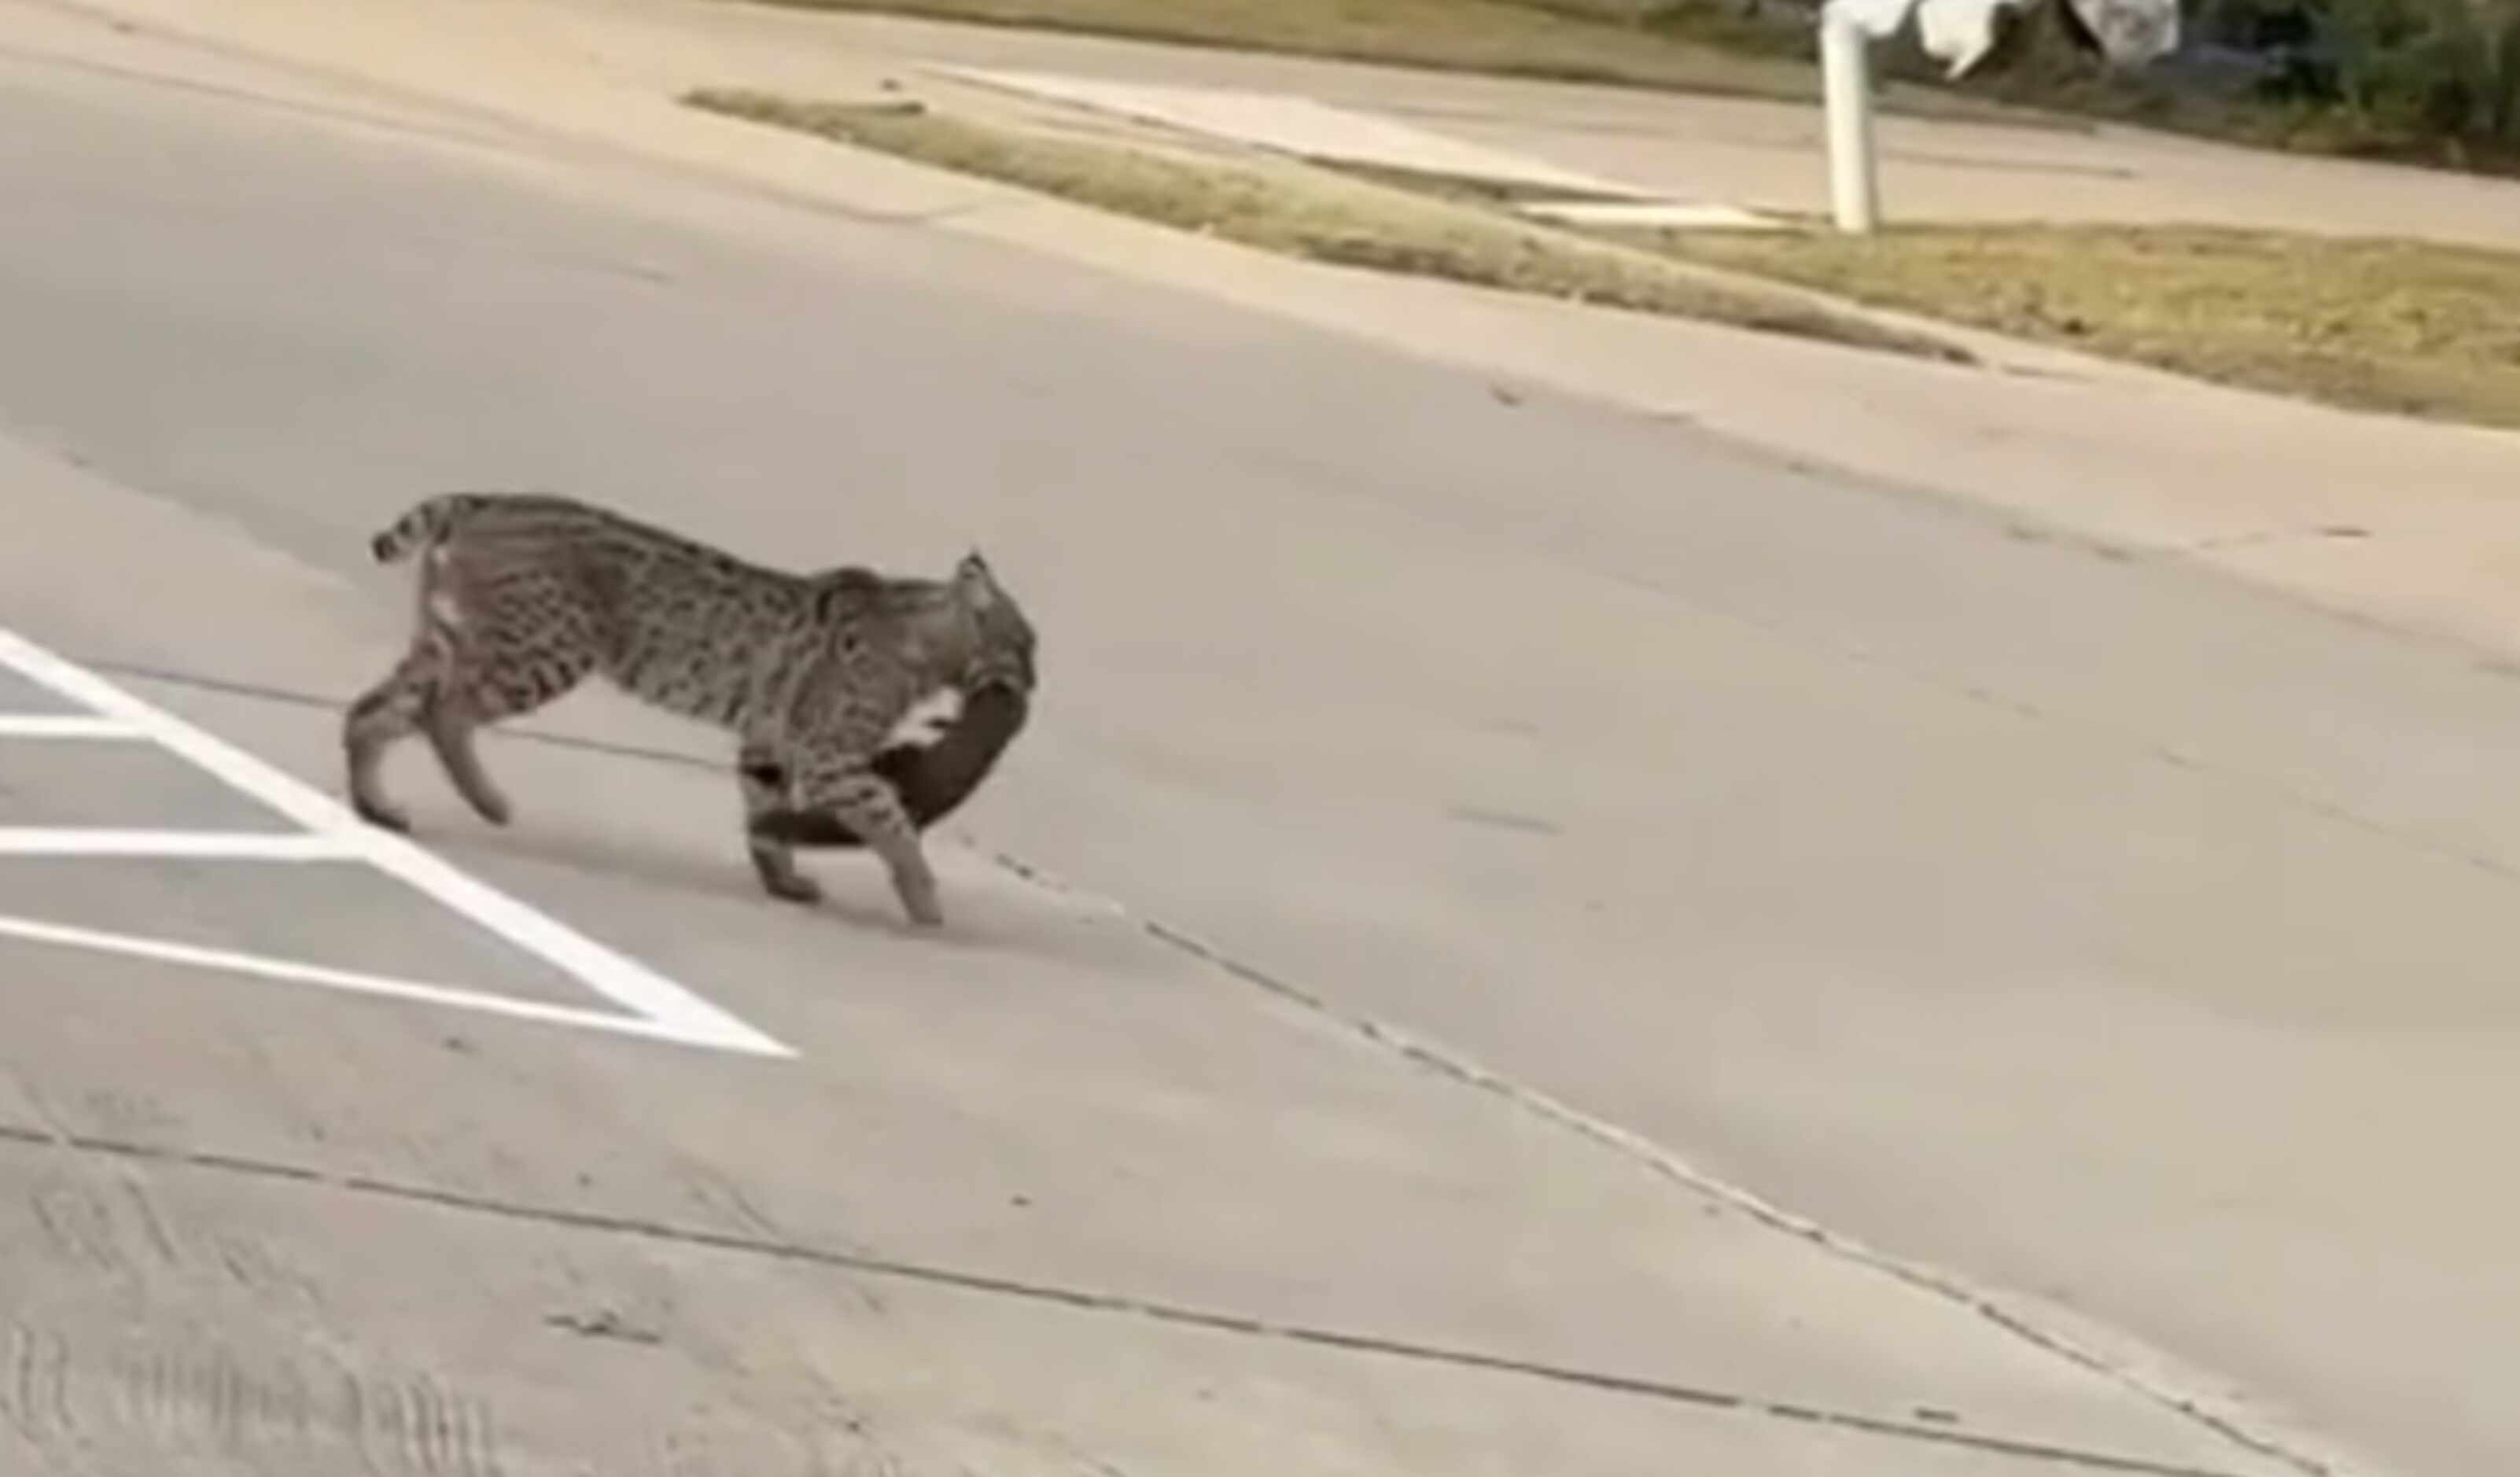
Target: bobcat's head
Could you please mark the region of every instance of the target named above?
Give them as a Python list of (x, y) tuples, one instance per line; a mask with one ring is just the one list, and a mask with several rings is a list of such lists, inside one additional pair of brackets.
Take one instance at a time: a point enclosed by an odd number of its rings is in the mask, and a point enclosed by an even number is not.
[(974, 638), (961, 685), (967, 693), (994, 686), (1009, 686), (1028, 694), (1037, 684), (1037, 637), (1029, 620), (999, 581), (981, 554), (975, 548), (958, 563), (951, 585), (958, 604), (969, 615)]

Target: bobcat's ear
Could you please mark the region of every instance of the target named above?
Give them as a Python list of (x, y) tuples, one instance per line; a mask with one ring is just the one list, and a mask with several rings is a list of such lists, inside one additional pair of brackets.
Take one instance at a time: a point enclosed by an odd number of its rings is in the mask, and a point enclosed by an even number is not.
[(958, 591), (973, 609), (986, 608), (998, 602), (1002, 594), (982, 553), (975, 546), (964, 556), (956, 567), (955, 582)]

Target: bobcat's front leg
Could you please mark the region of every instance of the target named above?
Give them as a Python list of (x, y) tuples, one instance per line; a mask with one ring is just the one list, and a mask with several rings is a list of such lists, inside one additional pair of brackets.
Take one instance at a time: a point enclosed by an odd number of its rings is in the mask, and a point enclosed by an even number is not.
[(792, 845), (763, 837), (757, 830), (762, 818), (791, 805), (792, 769), (774, 745), (763, 740), (743, 743), (737, 762), (745, 814), (747, 846), (751, 863), (762, 885), (775, 899), (808, 905), (821, 901), (821, 887), (797, 870)]
[(860, 754), (809, 762), (797, 779), (797, 799), (804, 809), (829, 811), (862, 838), (886, 866), (894, 889), (912, 923), (923, 927), (939, 927), (943, 921), (935, 878), (925, 859), (917, 833), (895, 787), (873, 770), (871, 755)]

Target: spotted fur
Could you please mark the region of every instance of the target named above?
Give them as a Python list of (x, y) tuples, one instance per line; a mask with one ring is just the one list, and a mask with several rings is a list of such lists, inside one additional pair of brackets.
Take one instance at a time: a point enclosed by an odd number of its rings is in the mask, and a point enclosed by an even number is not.
[(1034, 630), (976, 551), (943, 580), (895, 579), (854, 566), (802, 575), (770, 569), (588, 503), (546, 494), (461, 493), (426, 499), (372, 541), (380, 562), (419, 559), (416, 630), (411, 647), (389, 676), (350, 706), (343, 728), (351, 802), (370, 823), (399, 830), (409, 824), (380, 786), (382, 755), (413, 733), (426, 737), (460, 795), (488, 822), (506, 825), (512, 807), (479, 763), (472, 738), (478, 728), (535, 710), (597, 675), (646, 702), (736, 733), (749, 854), (760, 881), (775, 897), (811, 903), (820, 890), (799, 873), (774, 815), (808, 844), (866, 844), (883, 861), (906, 913), (922, 925), (941, 921), (934, 879), (918, 842), (920, 828), (968, 795), (1021, 724), (1036, 675)]

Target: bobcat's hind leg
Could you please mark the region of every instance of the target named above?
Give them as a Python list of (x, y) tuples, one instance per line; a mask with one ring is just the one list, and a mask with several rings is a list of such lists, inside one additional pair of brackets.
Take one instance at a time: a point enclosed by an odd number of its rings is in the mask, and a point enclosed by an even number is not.
[(447, 677), (424, 719), (426, 732), (451, 783), (476, 813), (493, 826), (507, 826), (514, 808), (482, 765), (474, 746), (474, 736), (482, 727), (537, 710), (572, 691), (594, 669), (593, 655), (569, 653), (512, 654), (494, 659), (476, 654), (478, 647), (457, 644)]
[(394, 743), (420, 730), (434, 706), (442, 676), (445, 654), (428, 642), (416, 643), (385, 679), (351, 704), (344, 717), (343, 738), (347, 790), (353, 811), (367, 823), (399, 833), (410, 829), (408, 815), (386, 797), (382, 783), (382, 760)]

